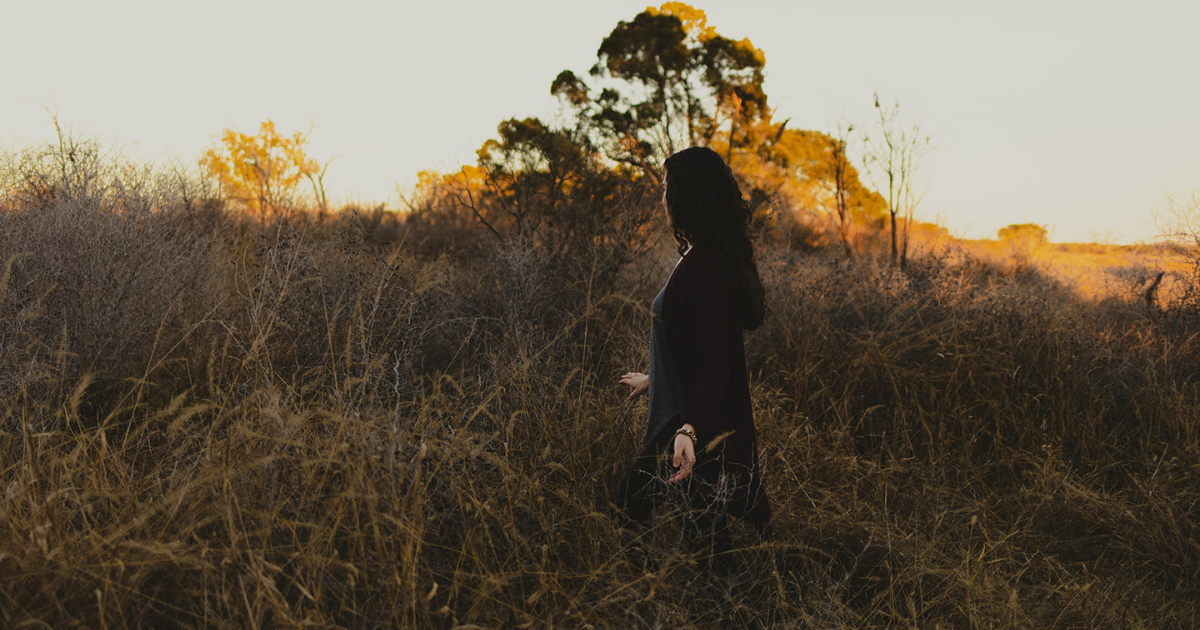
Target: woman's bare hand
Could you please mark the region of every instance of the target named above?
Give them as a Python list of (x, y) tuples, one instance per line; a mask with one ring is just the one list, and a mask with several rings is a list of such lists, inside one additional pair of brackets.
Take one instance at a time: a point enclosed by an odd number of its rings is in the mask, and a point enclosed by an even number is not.
[(648, 375), (641, 373), (631, 372), (623, 375), (618, 383), (632, 386), (632, 390), (627, 399), (632, 400), (646, 393), (648, 389)]
[[(683, 480), (691, 473), (696, 458), (695, 453), (695, 445), (690, 437), (684, 434), (675, 434), (674, 445), (674, 451), (673, 466), (679, 470), (669, 478), (668, 483), (674, 483)], [(694, 430), (690, 424), (684, 424), (682, 427), (694, 432)]]

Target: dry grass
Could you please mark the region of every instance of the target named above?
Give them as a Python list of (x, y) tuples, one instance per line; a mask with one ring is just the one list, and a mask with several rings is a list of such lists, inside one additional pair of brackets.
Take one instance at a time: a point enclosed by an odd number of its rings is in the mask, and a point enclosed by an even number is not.
[(1035, 247), (1027, 244), (985, 240), (969, 241), (947, 239), (922, 244), (928, 249), (937, 251), (956, 250), (969, 257), (985, 260), (998, 266), (1012, 268), (1033, 267), (1040, 273), (1051, 277), (1068, 286), (1082, 298), (1093, 301), (1112, 299), (1127, 301), (1145, 300), (1145, 293), (1159, 273), (1163, 274), (1162, 282), (1155, 288), (1158, 306), (1170, 308), (1184, 298), (1192, 284), (1196, 252), (1189, 248), (1167, 243), (1148, 245), (1133, 245), (1058, 243), (1047, 243)]
[(403, 627), (1190, 628), (1200, 624), (1200, 454), (1195, 367), (1200, 351), (1186, 325), (1128, 299), (1088, 300), (1035, 266), (925, 254), (903, 273), (866, 259), (853, 263), (764, 246), (762, 269), (771, 299), (768, 324), (747, 338), (767, 488), (777, 513), (778, 540), (765, 544), (739, 523), (731, 571), (714, 576), (681, 550), (679, 516), (666, 511), (649, 530), (629, 533), (616, 527), (608, 500), (635, 450), (643, 409), (624, 402), (615, 375), (645, 362), (646, 306), (672, 264), (667, 251), (628, 261), (603, 247), (571, 259), (549, 257), (530, 246), (465, 238), (454, 256), (432, 257), (416, 229), (366, 213), (300, 218), (267, 225), (242, 222), (183, 194), (178, 185), (130, 186), (111, 162), (97, 161), (90, 178), (100, 190), (83, 196), (29, 156), (10, 161), (0, 220), (0, 492), (0, 619), (6, 627)]

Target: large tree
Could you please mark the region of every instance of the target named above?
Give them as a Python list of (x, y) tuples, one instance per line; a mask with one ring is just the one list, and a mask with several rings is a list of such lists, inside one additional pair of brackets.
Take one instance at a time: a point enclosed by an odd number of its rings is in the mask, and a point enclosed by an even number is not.
[(619, 23), (598, 47), (598, 63), (590, 70), (591, 84), (569, 70), (563, 70), (553, 82), (551, 90), (593, 126), (609, 159), (630, 164), (657, 178), (657, 165), (673, 152), (693, 145), (710, 145), (719, 134), (726, 136), (727, 154), (744, 130), (768, 113), (766, 96), (762, 87), (765, 56), (747, 39), (736, 41), (720, 35), (707, 25), (706, 13), (681, 2), (669, 2), (656, 9), (652, 7), (634, 17), (633, 21)]
[[(856, 226), (868, 226), (880, 223), (887, 203), (879, 194), (862, 184), (858, 172), (847, 153), (851, 129), (843, 126), (833, 134), (807, 130), (793, 130), (780, 127), (773, 141), (763, 145), (755, 157), (761, 156), (762, 167), (773, 175), (764, 185), (751, 185), (752, 201), (755, 193), (764, 198), (764, 203), (799, 213), (827, 217), (847, 256), (853, 256)], [(735, 155), (735, 168), (742, 172), (749, 172), (752, 160), (739, 161)]]
[(829, 221), (847, 253), (853, 254), (853, 226), (875, 222), (887, 204), (877, 194), (861, 185), (857, 172), (846, 156), (846, 142), (819, 132), (787, 129), (787, 122), (774, 123), (762, 85), (765, 56), (746, 39), (736, 41), (719, 35), (708, 24), (704, 12), (679, 2), (669, 2), (618, 24), (599, 46), (597, 63), (588, 82), (568, 70), (559, 74), (550, 90), (577, 114), (571, 123), (554, 127), (534, 118), (503, 120), (496, 137), (478, 151), (478, 163), (442, 180), (436, 197), (453, 201), (499, 237), (535, 234), (548, 227), (561, 244), (601, 234), (638, 234), (648, 218), (641, 209), (626, 217), (632, 204), (621, 201), (644, 196), (659, 183), (661, 163), (673, 152), (694, 145), (709, 146), (723, 155), (743, 185), (759, 224), (768, 228), (787, 213)]

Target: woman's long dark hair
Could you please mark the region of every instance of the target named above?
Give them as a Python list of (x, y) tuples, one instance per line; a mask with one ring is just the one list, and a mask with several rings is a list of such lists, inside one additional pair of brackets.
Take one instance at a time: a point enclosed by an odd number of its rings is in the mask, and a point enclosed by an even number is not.
[(681, 256), (692, 245), (698, 246), (718, 262), (731, 279), (742, 326), (748, 330), (754, 330), (762, 324), (765, 317), (765, 293), (755, 262), (753, 242), (750, 237), (751, 209), (730, 169), (716, 152), (706, 147), (692, 147), (676, 153), (666, 160), (666, 201)]

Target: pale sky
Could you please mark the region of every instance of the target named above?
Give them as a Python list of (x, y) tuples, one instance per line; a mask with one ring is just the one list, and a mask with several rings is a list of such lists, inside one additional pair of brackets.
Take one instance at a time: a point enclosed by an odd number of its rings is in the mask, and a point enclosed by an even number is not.
[[(645, 0), (400, 2), (211, 0), (207, 2), (0, 0), (0, 149), (15, 149), (54, 138), (48, 108), (68, 127), (143, 160), (194, 162), (227, 126), (251, 132), (268, 117), (283, 131), (312, 129), (309, 155), (321, 160), (336, 157), (326, 179), (332, 198), (398, 205), (396, 189), (410, 186), (420, 169), (455, 170), (509, 117), (553, 117), (559, 108), (548, 87), (563, 68), (585, 73), (595, 63), (597, 46), (620, 20), (630, 20), (648, 5)], [(1162, 189), (1200, 190), (1200, 3), (1195, 0), (950, 2), (885, 0), (761, 2), (696, 0), (717, 32), (734, 39), (748, 38), (766, 54), (766, 91), (777, 121), (790, 118), (789, 128), (829, 130), (840, 117), (865, 121), (872, 113), (872, 93), (878, 91), (929, 130), (937, 149), (924, 168), (931, 187), (918, 214), (939, 221), (964, 238), (991, 238), (1005, 224), (1028, 222), (1049, 225), (1053, 241), (1141, 242), (1155, 237), (1152, 210), (1162, 204)]]

